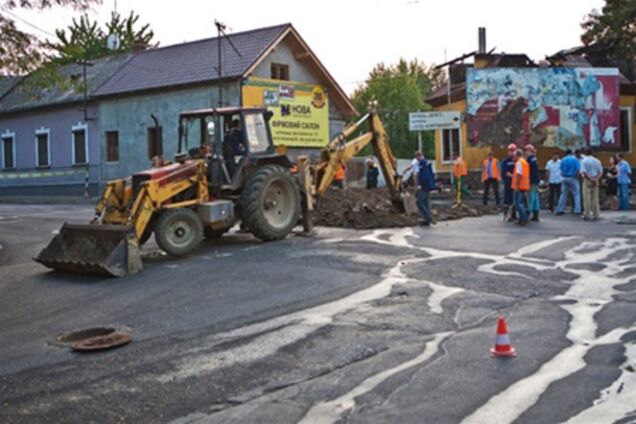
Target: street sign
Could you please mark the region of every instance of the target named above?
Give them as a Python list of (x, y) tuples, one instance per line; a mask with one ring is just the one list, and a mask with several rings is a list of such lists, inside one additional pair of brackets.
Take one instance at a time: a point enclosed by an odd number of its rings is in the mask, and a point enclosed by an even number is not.
[(460, 111), (449, 111), (447, 112), (419, 112), (409, 113), (409, 131), (421, 131), (441, 129), (458, 129), (460, 125)]

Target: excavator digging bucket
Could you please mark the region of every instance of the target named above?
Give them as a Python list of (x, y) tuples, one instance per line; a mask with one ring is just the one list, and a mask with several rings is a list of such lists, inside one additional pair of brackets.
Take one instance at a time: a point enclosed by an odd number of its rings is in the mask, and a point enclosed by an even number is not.
[(409, 214), (415, 214), (419, 213), (415, 197), (408, 192), (404, 191), (405, 192), (400, 193), (401, 209), (403, 209), (404, 213)]
[(74, 225), (64, 224), (60, 231), (34, 260), (48, 267), (56, 270), (107, 275), (119, 277), (139, 272), (142, 268), (141, 255), (138, 241), (131, 227), (118, 225)]

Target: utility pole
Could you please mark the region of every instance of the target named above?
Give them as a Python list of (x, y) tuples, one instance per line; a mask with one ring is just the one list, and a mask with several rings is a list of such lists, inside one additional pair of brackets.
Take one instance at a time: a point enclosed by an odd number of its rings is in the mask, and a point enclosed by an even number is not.
[[(450, 67), (448, 63), (448, 73), (446, 79), (446, 99), (448, 103), (448, 110), (450, 110), (451, 100), (452, 96), (451, 95)], [(453, 133), (449, 131), (448, 136), (448, 147), (450, 155), (450, 160), (453, 161), (454, 154), (453, 153), (453, 136), (452, 138)], [(451, 166), (450, 178), (451, 184), (455, 184), (453, 172), (453, 168)], [(444, 49), (444, 62), (448, 62), (448, 58), (446, 56), (446, 49)], [(444, 144), (444, 135), (442, 132), (442, 147)], [(459, 142), (461, 145), (461, 140)]]
[(87, 107), (88, 99), (87, 89), (88, 91), (87, 82), (87, 66), (93, 66), (93, 63), (91, 63), (86, 60), (82, 60), (75, 63), (83, 67), (83, 103), (84, 119), (85, 123), (88, 119)]
[(226, 31), (227, 26), (219, 21), (215, 20), (214, 23), (217, 29), (218, 68), (218, 107), (223, 107), (223, 93), (222, 82), (223, 74), (222, 61), (223, 57), (222, 52), (222, 38), (224, 37), (238, 56), (243, 57), (240, 53), (229, 37), (227, 36)]

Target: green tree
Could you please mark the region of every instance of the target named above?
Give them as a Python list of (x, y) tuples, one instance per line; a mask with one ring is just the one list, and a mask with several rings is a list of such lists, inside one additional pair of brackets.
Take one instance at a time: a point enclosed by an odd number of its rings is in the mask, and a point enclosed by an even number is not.
[(589, 14), (581, 25), (584, 31), (581, 37), (582, 42), (587, 46), (592, 45), (596, 45), (604, 47), (607, 51), (610, 58), (620, 60), (628, 60), (636, 58), (636, 0), (606, 0), (605, 4), (600, 12), (595, 9)]
[(0, 74), (8, 75), (28, 73), (39, 67), (45, 59), (42, 43), (34, 36), (17, 28), (13, 11), (20, 8), (25, 9), (36, 9), (40, 10), (55, 7), (71, 7), (77, 10), (87, 10), (92, 4), (100, 4), (102, 0), (5, 0), (0, 3)]
[[(88, 60), (106, 56), (114, 53), (131, 52), (135, 46), (149, 47), (155, 34), (149, 28), (149, 23), (138, 28), (139, 16), (132, 11), (127, 18), (122, 18), (120, 14), (114, 12), (111, 16), (111, 20), (106, 24), (104, 29), (100, 28), (96, 21), (92, 21), (87, 14), (80, 17), (79, 21), (73, 19), (72, 25), (65, 29), (56, 29), (57, 41), (47, 42), (46, 46), (54, 53), (56, 63), (70, 63), (84, 59)], [(119, 39), (119, 46), (114, 51), (108, 48), (107, 41), (110, 34), (114, 34)]]
[[(423, 101), (443, 80), (443, 74), (432, 67), (427, 67), (421, 62), (416, 59), (409, 62), (401, 58), (397, 64), (390, 66), (381, 63), (375, 66), (364, 83), (356, 89), (352, 96), (352, 100), (357, 109), (362, 112), (367, 110), (369, 101), (373, 99), (377, 100), (379, 104), (379, 112), (387, 131), (389, 140), (395, 155), (401, 158), (408, 158), (412, 156), (418, 145), (416, 133), (409, 131), (408, 122), (408, 116), (410, 112), (431, 110), (430, 106)], [(434, 153), (433, 133), (427, 132), (421, 135), (425, 152), (428, 157), (433, 157)], [(361, 154), (369, 154), (371, 150), (365, 149)]]

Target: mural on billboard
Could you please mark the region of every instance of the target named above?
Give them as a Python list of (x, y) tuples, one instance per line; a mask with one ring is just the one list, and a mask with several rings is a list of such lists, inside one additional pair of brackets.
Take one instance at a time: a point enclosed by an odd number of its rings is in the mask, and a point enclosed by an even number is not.
[(562, 149), (588, 147), (606, 149), (620, 149), (619, 73), (617, 69), (611, 68), (489, 68), (485, 69), (469, 69), (467, 73), (467, 126), (469, 143), (474, 146), (504, 146), (512, 142), (521, 145), (531, 143), (535, 145)]

